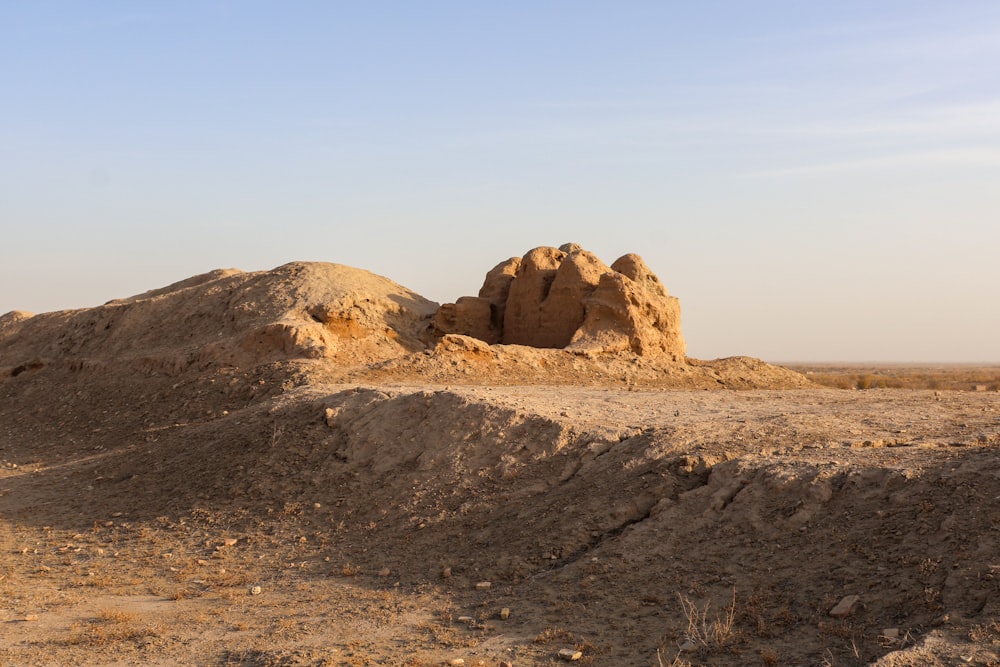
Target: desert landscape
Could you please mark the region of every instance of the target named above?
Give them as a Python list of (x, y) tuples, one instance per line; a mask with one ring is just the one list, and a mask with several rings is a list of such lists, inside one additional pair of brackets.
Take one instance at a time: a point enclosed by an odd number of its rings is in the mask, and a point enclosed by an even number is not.
[(222, 269), (93, 308), (35, 314), (13, 310), (0, 318), (0, 665), (562, 665), (878, 667), (1000, 665), (1000, 373), (996, 368), (776, 366), (746, 356), (706, 361), (687, 358), (679, 302), (636, 254), (608, 264), (576, 245), (537, 248), (488, 270), (480, 293), (441, 306), (382, 276), (342, 265), (297, 262), (259, 273)]

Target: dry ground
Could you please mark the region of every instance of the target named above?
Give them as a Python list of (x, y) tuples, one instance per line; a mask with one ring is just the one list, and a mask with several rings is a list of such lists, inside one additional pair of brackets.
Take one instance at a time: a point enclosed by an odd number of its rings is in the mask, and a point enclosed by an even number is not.
[(896, 388), (917, 389), (929, 389), (947, 391), (1000, 391), (1000, 365), (962, 364), (837, 364), (833, 363), (811, 364), (792, 364), (784, 365), (803, 374), (814, 382), (826, 386), (845, 389)]
[(561, 650), (580, 651), (579, 664), (606, 666), (907, 666), (1000, 665), (1000, 394), (994, 391), (842, 390), (821, 387), (797, 373), (745, 358), (703, 361), (489, 345), (463, 336), (428, 337), (427, 323), (438, 306), (387, 279), (337, 264), (292, 263), (268, 272), (215, 271), (96, 308), (35, 315), (17, 311), (0, 316), (0, 665), (486, 665), (554, 665)]
[[(67, 401), (66, 413), (18, 411), (4, 414), (0, 470), (0, 664), (430, 665), (462, 659), (465, 665), (552, 665), (563, 647), (582, 651), (581, 665), (1000, 665), (1000, 459), (1000, 395), (899, 390), (677, 391), (552, 387), (306, 385), (274, 392), (241, 408), (165, 416), (148, 407), (110, 418), (105, 413), (122, 402), (95, 392), (88, 415)], [(861, 596), (851, 614), (833, 618), (830, 610), (846, 595)]]

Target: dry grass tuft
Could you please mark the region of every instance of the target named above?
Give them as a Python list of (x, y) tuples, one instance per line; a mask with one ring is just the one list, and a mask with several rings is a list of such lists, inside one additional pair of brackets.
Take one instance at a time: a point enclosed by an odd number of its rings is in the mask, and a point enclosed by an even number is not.
[(690, 662), (681, 659), (679, 652), (669, 664), (664, 663), (662, 654), (660, 649), (657, 649), (657, 661), (658, 667), (692, 667)]
[(108, 644), (127, 641), (133, 641), (158, 636), (158, 630), (152, 625), (141, 623), (138, 614), (117, 609), (105, 609), (98, 612), (97, 616), (90, 622), (83, 625), (77, 624), (73, 626), (67, 644), (94, 647), (104, 646)]
[(734, 587), (732, 601), (723, 611), (710, 618), (710, 603), (706, 602), (704, 606), (700, 608), (692, 601), (683, 594), (677, 594), (687, 623), (684, 633), (685, 639), (700, 646), (710, 648), (724, 646), (732, 637), (736, 614), (736, 592)]
[(533, 639), (532, 643), (550, 643), (558, 641), (566, 643), (571, 643), (574, 639), (574, 635), (570, 632), (561, 628), (546, 628)]

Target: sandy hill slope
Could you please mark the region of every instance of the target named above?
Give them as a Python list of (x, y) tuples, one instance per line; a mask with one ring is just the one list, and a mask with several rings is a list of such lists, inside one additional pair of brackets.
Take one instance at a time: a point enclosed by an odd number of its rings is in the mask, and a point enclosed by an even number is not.
[(8, 374), (52, 364), (77, 366), (81, 370), (105, 364), (128, 364), (137, 372), (181, 372), (193, 367), (250, 366), (291, 358), (323, 358), (355, 364), (387, 358), (425, 347), (419, 336), (437, 305), (387, 279), (362, 270), (335, 264), (291, 263), (266, 272), (248, 273), (228, 269), (198, 276), (130, 298), (116, 300), (99, 307), (25, 317), (16, 313), (5, 315), (0, 323), (0, 358)]
[[(840, 391), (813, 387), (800, 375), (744, 357), (707, 362), (623, 349), (579, 350), (490, 343), (478, 337), (434, 329), (443, 308), (384, 278), (340, 265), (296, 263), (265, 272), (216, 271), (95, 308), (46, 314), (10, 313), (0, 317), (0, 658), (3, 664), (416, 665), (552, 665), (564, 649), (591, 665), (1000, 665), (1000, 542), (998, 538), (1000, 400), (994, 392)], [(627, 331), (653, 336), (635, 321)]]

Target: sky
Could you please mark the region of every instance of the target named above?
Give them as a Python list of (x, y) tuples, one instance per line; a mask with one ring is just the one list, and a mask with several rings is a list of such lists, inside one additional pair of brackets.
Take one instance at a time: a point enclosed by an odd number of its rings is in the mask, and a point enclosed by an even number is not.
[(487, 269), (538, 246), (578, 242), (609, 264), (624, 253), (638, 252), (680, 303), (689, 356), (705, 359), (744, 354), (774, 361), (1000, 362), (1000, 4), (993, 0), (661, 1), (241, 1), (0, 1), (0, 313), (16, 309), (37, 312), (94, 306), (217, 268), (268, 269), (296, 260), (336, 262), (374, 271), (441, 303), (478, 291)]

